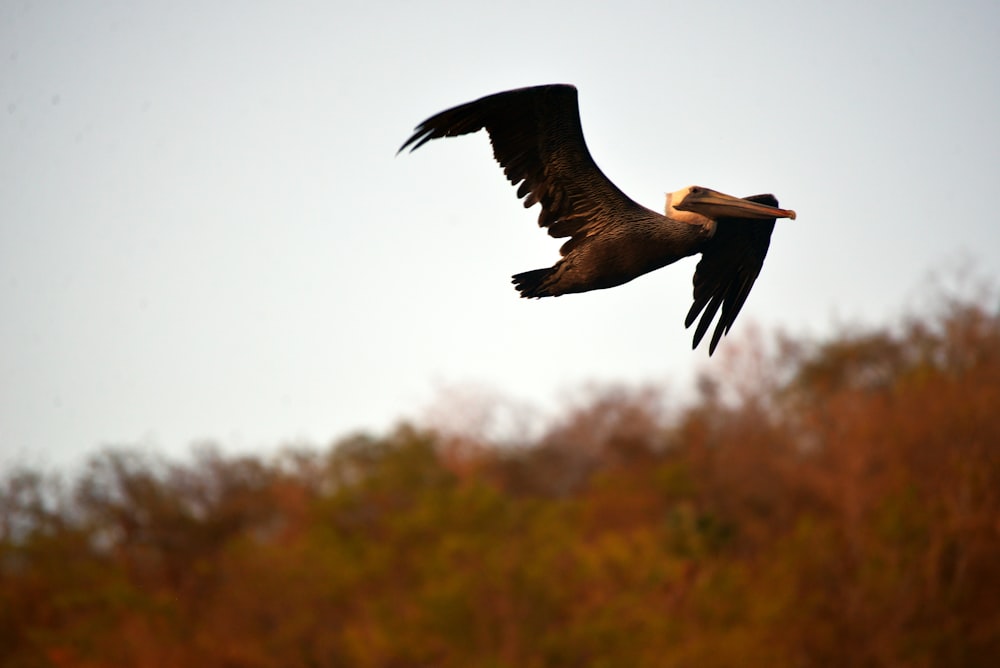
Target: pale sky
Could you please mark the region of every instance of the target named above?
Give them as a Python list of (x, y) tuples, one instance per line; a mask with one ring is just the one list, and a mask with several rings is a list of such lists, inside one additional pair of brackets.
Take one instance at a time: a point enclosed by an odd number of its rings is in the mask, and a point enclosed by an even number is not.
[(206, 2), (109, 0), (105, 2), (1, 2), (0, 11), (0, 465), (71, 462), (106, 445), (138, 445), (181, 456), (198, 442), (214, 441), (226, 450), (265, 453), (291, 441), (322, 446), (355, 430), (385, 431), (401, 418), (423, 416), (454, 388), (475, 387), (544, 409), (585, 383), (659, 384), (684, 395), (697, 371), (719, 362), (703, 347), (693, 352), (682, 320), (690, 305), (693, 258), (611, 290), (533, 301), (519, 299), (509, 275), (553, 264), (560, 244), (536, 227), (537, 209), (525, 211), (494, 162), (485, 134), (433, 142), (412, 154), (394, 155), (417, 123), (435, 112), (495, 91), (565, 81), (578, 86), (585, 135), (596, 162), (632, 199), (660, 211), (665, 193), (693, 183), (738, 195), (773, 192), (799, 219), (778, 222), (764, 269), (722, 351), (753, 327), (821, 337), (846, 322), (883, 323), (921, 304), (927, 275), (971, 259), (990, 277), (1000, 276), (1000, 223), (994, 206), (1000, 167), (1000, 2), (530, 2)]

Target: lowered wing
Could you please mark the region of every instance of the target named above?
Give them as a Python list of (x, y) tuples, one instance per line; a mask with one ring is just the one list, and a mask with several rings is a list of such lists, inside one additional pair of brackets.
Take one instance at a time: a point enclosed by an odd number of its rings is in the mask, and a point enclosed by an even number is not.
[[(685, 319), (685, 326), (690, 327), (701, 314), (693, 339), (693, 348), (698, 346), (721, 307), (721, 314), (710, 341), (709, 354), (713, 353), (723, 335), (730, 330), (760, 272), (769, 247), (770, 239), (776, 220), (754, 220), (735, 218), (718, 218), (715, 235), (705, 246), (694, 276), (694, 302)], [(779, 201), (772, 195), (766, 194), (744, 198), (750, 201), (777, 207)]]

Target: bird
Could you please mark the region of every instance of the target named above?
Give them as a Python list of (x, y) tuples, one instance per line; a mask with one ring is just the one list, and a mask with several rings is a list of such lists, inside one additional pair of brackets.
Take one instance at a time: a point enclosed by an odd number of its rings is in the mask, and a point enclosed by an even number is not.
[(709, 342), (709, 357), (731, 328), (761, 270), (777, 218), (796, 219), (795, 211), (778, 208), (778, 201), (771, 193), (739, 198), (700, 186), (690, 186), (667, 194), (664, 215), (647, 208), (625, 195), (597, 166), (586, 145), (581, 124), (576, 86), (568, 84), (548, 84), (500, 92), (448, 109), (423, 120), (396, 153), (415, 150), (433, 139), (470, 134), (486, 128), (495, 157), (526, 208), (540, 203), (538, 222), (553, 238), (566, 238), (560, 249), (561, 258), (551, 267), (514, 274), (511, 280), (522, 298), (539, 298), (611, 288), (689, 256), (701, 253), (693, 279), (693, 303), (684, 321), (687, 329), (697, 320), (691, 348), (696, 350), (721, 307), (721, 314)]

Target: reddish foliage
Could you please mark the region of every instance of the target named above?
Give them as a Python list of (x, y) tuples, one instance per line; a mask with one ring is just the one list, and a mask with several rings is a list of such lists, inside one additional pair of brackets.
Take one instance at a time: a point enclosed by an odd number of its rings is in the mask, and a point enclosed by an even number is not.
[(574, 410), (532, 445), (512, 448), (405, 427), (384, 438), (349, 438), (327, 453), (289, 452), (270, 462), (202, 452), (189, 464), (168, 464), (126, 451), (101, 453), (70, 488), (30, 471), (8, 475), (0, 496), (0, 664), (14, 666), (525, 666), (600, 665), (659, 666), (987, 666), (1000, 652), (1000, 318), (973, 305), (953, 303), (941, 317), (907, 322), (901, 331), (848, 335), (818, 346), (785, 340), (774, 355), (755, 349), (730, 359), (729, 376), (703, 379), (701, 400), (668, 418), (658, 393), (613, 390)]

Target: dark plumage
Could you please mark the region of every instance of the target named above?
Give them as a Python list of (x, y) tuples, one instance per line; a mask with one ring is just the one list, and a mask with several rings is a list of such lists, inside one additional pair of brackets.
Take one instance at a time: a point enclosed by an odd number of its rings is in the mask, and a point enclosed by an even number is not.
[(684, 323), (689, 326), (702, 314), (694, 333), (693, 348), (698, 345), (721, 306), (721, 315), (710, 342), (709, 353), (713, 353), (721, 337), (730, 329), (763, 265), (776, 217), (795, 217), (794, 212), (777, 208), (778, 202), (771, 194), (740, 199), (694, 185), (668, 195), (666, 216), (635, 203), (606, 177), (592, 159), (584, 139), (579, 114), (576, 88), (569, 85), (547, 85), (497, 93), (442, 112), (422, 122), (400, 149), (415, 150), (431, 139), (467, 134), (486, 128), (496, 157), (526, 208), (541, 203), (538, 222), (552, 237), (567, 238), (560, 250), (562, 257), (553, 267), (515, 274), (512, 281), (523, 297), (542, 297), (614, 287), (695, 253), (703, 253), (694, 277), (694, 302)]

